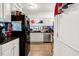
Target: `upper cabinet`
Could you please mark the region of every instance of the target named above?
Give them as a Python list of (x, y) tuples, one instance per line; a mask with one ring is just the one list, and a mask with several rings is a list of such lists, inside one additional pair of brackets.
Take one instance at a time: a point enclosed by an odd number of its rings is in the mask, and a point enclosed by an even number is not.
[(22, 5), (18, 3), (0, 3), (0, 22), (11, 22), (11, 12), (14, 11), (21, 11), (22, 13)]
[(3, 15), (4, 22), (11, 22), (11, 14), (12, 4), (11, 3), (7, 3), (3, 5), (4, 7), (4, 13), (3, 11), (4, 17)]
[(11, 4), (7, 3), (6, 4), (4, 3), (0, 3), (0, 22), (11, 22)]
[(0, 3), (0, 21), (3, 21), (2, 14), (2, 3)]

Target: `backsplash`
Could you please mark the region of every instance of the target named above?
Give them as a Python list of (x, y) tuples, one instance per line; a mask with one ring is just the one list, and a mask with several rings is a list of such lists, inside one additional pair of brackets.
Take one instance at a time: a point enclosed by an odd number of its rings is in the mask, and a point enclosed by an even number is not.
[(3, 28), (2, 32), (7, 38), (10, 37), (11, 37), (12, 27), (12, 26), (11, 22), (0, 22), (0, 24), (2, 24), (4, 28)]

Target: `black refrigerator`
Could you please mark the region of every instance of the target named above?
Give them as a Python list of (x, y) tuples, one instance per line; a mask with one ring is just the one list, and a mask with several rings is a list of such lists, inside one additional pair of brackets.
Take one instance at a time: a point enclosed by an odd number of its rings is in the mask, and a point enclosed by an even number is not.
[[(21, 25), (20, 26), (18, 30), (16, 29), (15, 28), (13, 32), (12, 30), (12, 36), (15, 37), (19, 37), (20, 38), (19, 41), (19, 56), (27, 56), (30, 50), (30, 44), (26, 44), (28, 43), (27, 41), (28, 39), (30, 43), (30, 41), (27, 37), (28, 33), (27, 34), (28, 30), (25, 29), (27, 29), (25, 25), (27, 25), (25, 23), (26, 17), (25, 19), (25, 15), (21, 15), (17, 16), (15, 15), (11, 15), (11, 22), (15, 24), (17, 22)], [(12, 26), (13, 26), (13, 25), (12, 24)], [(17, 25), (15, 25), (15, 26), (16, 26)]]

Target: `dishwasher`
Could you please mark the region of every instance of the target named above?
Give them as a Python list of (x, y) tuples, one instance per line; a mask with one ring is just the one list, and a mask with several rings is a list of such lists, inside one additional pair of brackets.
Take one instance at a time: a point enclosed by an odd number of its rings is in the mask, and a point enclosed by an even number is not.
[(52, 42), (52, 38), (51, 40), (52, 36), (51, 38), (52, 35), (49, 33), (45, 33), (43, 34), (44, 38), (43, 36), (43, 42)]

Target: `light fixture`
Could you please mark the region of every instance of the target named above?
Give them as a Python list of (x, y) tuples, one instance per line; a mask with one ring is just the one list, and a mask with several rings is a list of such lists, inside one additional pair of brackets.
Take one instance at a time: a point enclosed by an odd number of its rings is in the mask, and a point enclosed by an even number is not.
[(29, 4), (29, 7), (32, 9), (36, 9), (37, 7), (37, 5), (33, 3)]
[(30, 8), (32, 9), (36, 8), (35, 7), (31, 5)]

